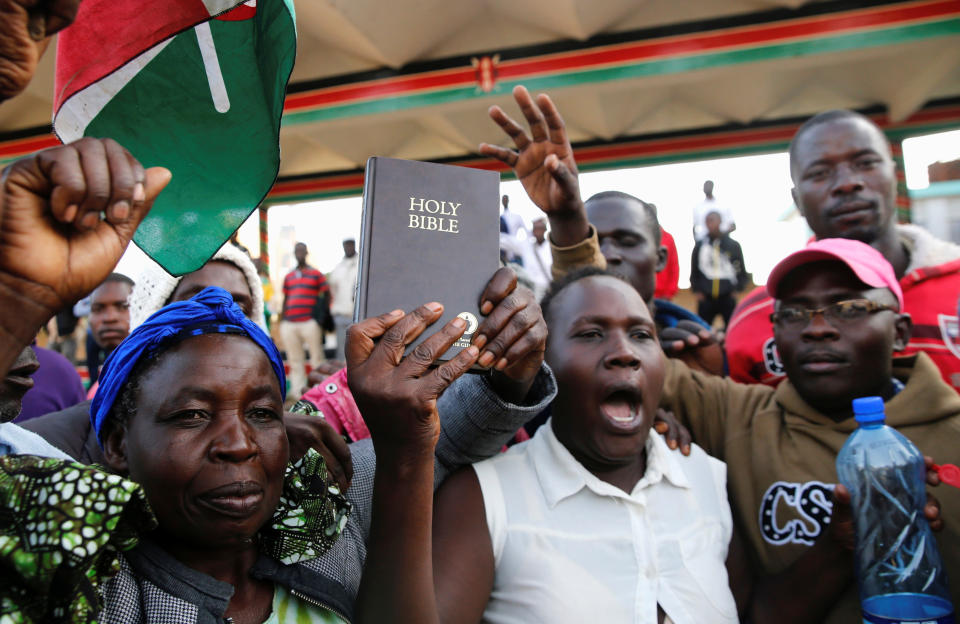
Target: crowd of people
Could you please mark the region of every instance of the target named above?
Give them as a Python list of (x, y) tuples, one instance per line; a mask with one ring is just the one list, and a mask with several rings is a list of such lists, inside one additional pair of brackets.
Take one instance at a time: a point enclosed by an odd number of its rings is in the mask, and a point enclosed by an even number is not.
[[(524, 268), (501, 267), (478, 297), (482, 318), (468, 346), (450, 361), (435, 363), (468, 329), (461, 317), (437, 328), (443, 301), (351, 322), (357, 260), (354, 241), (344, 241), (344, 258), (328, 277), (309, 265), (307, 246), (296, 245), (297, 266), (284, 278), (279, 332), (286, 359), (267, 331), (263, 272), (244, 250), (228, 242), (198, 270), (174, 278), (155, 264), (130, 277), (113, 272), (139, 224), (172, 176), (164, 167), (146, 168), (111, 138), (87, 138), (20, 159), (5, 168), (0, 187), (0, 485), (0, 620), (16, 622), (229, 622), (236, 624), (311, 622), (803, 622), (860, 622), (849, 492), (836, 482), (835, 456), (855, 426), (851, 403), (856, 397), (882, 396), (888, 420), (926, 455), (928, 485), (940, 484), (933, 464), (960, 463), (960, 363), (929, 328), (938, 315), (956, 314), (960, 247), (895, 221), (896, 173), (887, 139), (871, 120), (851, 111), (821, 112), (798, 129), (789, 148), (795, 200), (817, 239), (781, 260), (765, 284), (733, 310), (733, 295), (749, 282), (731, 218), (717, 208), (708, 183), (690, 280), (699, 298), (697, 315), (658, 295), (658, 274), (668, 269), (668, 247), (655, 205), (614, 188), (581, 199), (576, 161), (560, 112), (549, 97), (517, 87), (513, 94), (526, 126), (495, 105), (488, 113), (515, 145), (480, 145), (479, 151), (508, 165), (542, 214), (525, 246), (504, 250)], [(33, 385), (66, 388), (69, 383), (30, 346), (41, 327), (89, 296), (90, 335), (103, 356), (92, 362), (90, 396), (13, 423)], [(29, 80), (47, 36), (69, 25), (78, 1), (7, 5), (0, 27), (0, 98), (14, 97)], [(960, 493), (931, 490), (922, 514), (936, 532), (954, 597), (960, 597)], [(344, 361), (323, 361), (322, 330), (336, 332)], [(509, 237), (517, 227), (505, 196), (501, 233)], [(730, 325), (724, 341), (711, 328), (716, 314)], [(426, 332), (428, 338), (405, 357), (405, 347)]]
[[(719, 328), (725, 330), (730, 321), (740, 295), (752, 281), (752, 275), (747, 272), (742, 247), (730, 235), (736, 228), (733, 212), (729, 205), (719, 202), (714, 195), (714, 181), (708, 180), (703, 184), (704, 200), (693, 207), (692, 213), (694, 246), (691, 261), (690, 292), (696, 297), (696, 314), (710, 326), (720, 317), (722, 324)], [(509, 197), (504, 194), (501, 218), (501, 258), (512, 265), (522, 283), (533, 289), (540, 299), (546, 292), (552, 280), (552, 253), (548, 240), (547, 218), (537, 217), (528, 228), (521, 217), (509, 209)], [(678, 253), (673, 236), (661, 227), (659, 237), (665, 256), (664, 265), (657, 269), (655, 295), (659, 300), (671, 301), (678, 292), (680, 277)], [(644, 202), (655, 215), (657, 211), (655, 204)], [(606, 195), (600, 192), (598, 199)]]

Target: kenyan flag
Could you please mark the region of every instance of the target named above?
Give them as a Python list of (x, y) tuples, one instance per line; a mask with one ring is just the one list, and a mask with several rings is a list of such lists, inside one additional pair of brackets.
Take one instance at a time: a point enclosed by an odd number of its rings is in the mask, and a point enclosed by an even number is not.
[(54, 131), (66, 143), (86, 136), (114, 138), (146, 166), (165, 166), (173, 172), (173, 179), (135, 235), (134, 241), (169, 272), (177, 276), (198, 269), (236, 230), (267, 194), (279, 170), (279, 130), (286, 85), (294, 63), (296, 39), (293, 0), (165, 0), (156, 3), (133, 0), (83, 0), (74, 24), (58, 36)]

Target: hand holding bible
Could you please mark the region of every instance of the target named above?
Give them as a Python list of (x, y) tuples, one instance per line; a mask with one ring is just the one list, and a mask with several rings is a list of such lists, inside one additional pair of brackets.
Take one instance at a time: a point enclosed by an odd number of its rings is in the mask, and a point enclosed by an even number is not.
[(462, 335), (467, 325), (463, 319), (455, 318), (417, 346), (407, 357), (403, 356), (406, 347), (442, 315), (443, 305), (434, 302), (423, 305), (405, 316), (401, 309), (361, 321), (349, 327), (345, 352), (347, 362), (348, 382), (359, 409), (370, 431), (378, 456), (388, 453), (401, 454), (424, 452), (432, 455), (440, 430), (437, 400), (450, 384), (467, 371), (477, 360), (479, 352), (476, 346), (467, 347), (452, 359), (436, 367), (430, 367)]
[(479, 365), (494, 368), (491, 382), (500, 395), (514, 402), (522, 402), (543, 364), (547, 334), (547, 326), (533, 291), (518, 285), (516, 275), (511, 269), (504, 267), (496, 272), (490, 280), (480, 298), (480, 310), (485, 316), (479, 327), (472, 343), (480, 349)]

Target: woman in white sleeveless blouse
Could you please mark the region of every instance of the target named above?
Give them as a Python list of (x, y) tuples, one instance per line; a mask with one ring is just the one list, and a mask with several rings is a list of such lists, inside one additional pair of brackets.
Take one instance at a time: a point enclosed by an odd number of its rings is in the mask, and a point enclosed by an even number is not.
[(549, 330), (546, 360), (557, 376), (558, 390), (550, 419), (532, 440), (451, 477), (438, 492), (433, 513), (431, 561), (430, 521), (420, 506), (431, 502), (417, 490), (429, 493), (429, 483), (417, 485), (410, 474), (378, 472), (372, 535), (384, 535), (383, 543), (372, 539), (361, 595), (360, 621), (380, 621), (390, 613), (391, 621), (428, 622), (618, 623), (735, 624), (739, 619), (725, 566), (732, 530), (724, 464), (695, 447), (689, 457), (670, 451), (659, 435), (649, 435), (664, 379), (664, 362), (651, 315), (634, 287), (607, 273), (592, 269), (570, 275), (555, 286), (542, 303)]

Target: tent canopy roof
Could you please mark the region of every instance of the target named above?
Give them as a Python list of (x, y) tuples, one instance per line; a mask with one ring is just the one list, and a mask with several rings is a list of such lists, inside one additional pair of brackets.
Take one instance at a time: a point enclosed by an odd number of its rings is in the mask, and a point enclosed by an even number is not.
[[(496, 103), (516, 113), (509, 92), (515, 83), (549, 91), (561, 108), (574, 142), (607, 141), (664, 132), (758, 122), (801, 116), (836, 107), (857, 108), (884, 105), (892, 121), (904, 120), (930, 100), (960, 95), (960, 4), (954, 0), (882, 1), (871, 2), (780, 0), (499, 0), (388, 2), (377, 0), (311, 0), (297, 2), (298, 56), (291, 81), (281, 137), (283, 175), (355, 170), (371, 155), (421, 159), (461, 157), (475, 153), (478, 142), (503, 142), (499, 129), (486, 117), (487, 106)], [(49, 54), (26, 94), (0, 106), (0, 133), (9, 133), (50, 123), (53, 55)]]

